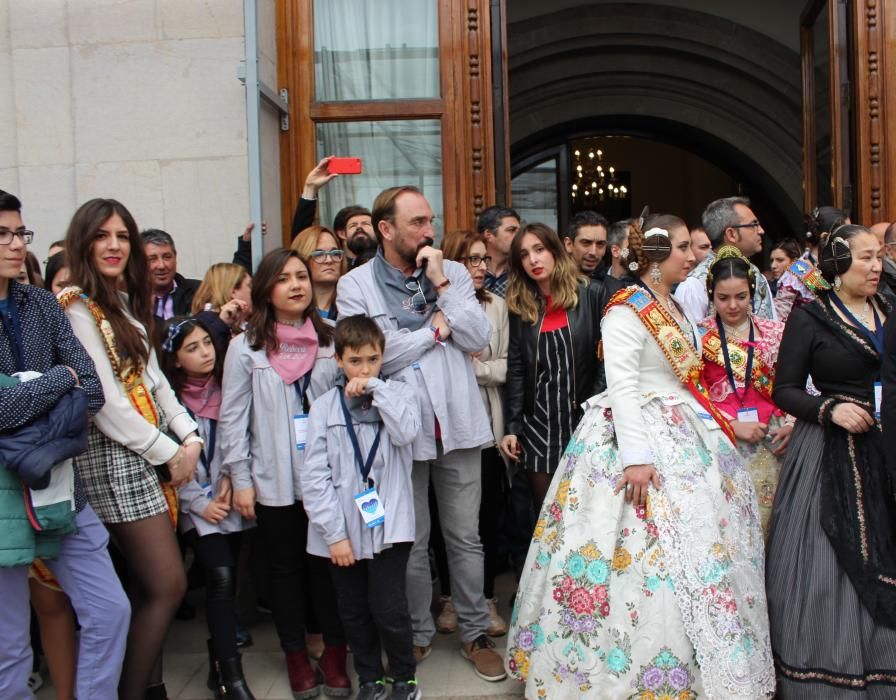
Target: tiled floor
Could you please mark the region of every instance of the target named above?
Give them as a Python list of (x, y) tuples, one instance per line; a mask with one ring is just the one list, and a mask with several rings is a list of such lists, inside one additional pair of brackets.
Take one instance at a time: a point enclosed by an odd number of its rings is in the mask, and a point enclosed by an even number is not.
[[(436, 635), (432, 654), (418, 667), (418, 682), (426, 700), (457, 698), (470, 699), (507, 700), (522, 698), (522, 684), (509, 679), (498, 683), (484, 682), (473, 674), (471, 664), (460, 655), (458, 635)], [(189, 598), (197, 606), (198, 616), (190, 622), (175, 621), (169, 633), (164, 659), (166, 685), (171, 700), (205, 700), (212, 697), (205, 684), (208, 669), (205, 642), (207, 635), (202, 608), (202, 591), (193, 591)], [(258, 700), (291, 700), (284, 662), (270, 616), (260, 616), (256, 622), (249, 626), (255, 643), (243, 652), (243, 663), (249, 685)], [(510, 614), (509, 603), (514, 587), (513, 574), (505, 574), (498, 578), (499, 611), (508, 621)], [(51, 700), (55, 697), (49, 683), (37, 693), (38, 700)], [(503, 654), (507, 637), (495, 639), (499, 653)]]

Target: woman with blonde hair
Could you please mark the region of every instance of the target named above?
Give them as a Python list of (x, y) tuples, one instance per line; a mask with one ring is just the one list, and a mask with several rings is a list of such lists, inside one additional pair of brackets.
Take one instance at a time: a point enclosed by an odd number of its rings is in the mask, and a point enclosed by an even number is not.
[(330, 230), (321, 226), (312, 226), (302, 230), (292, 243), (291, 248), (299, 253), (303, 260), (307, 261), (320, 316), (333, 326), (337, 320), (336, 301), (336, 290), (339, 279), (348, 270), (344, 252), (335, 234)]
[(235, 333), (239, 333), (252, 310), (251, 293), (251, 275), (240, 265), (229, 263), (215, 263), (208, 269), (193, 298), (191, 311), (194, 316), (204, 311), (212, 311)]
[(601, 282), (581, 276), (575, 263), (554, 231), (544, 224), (533, 223), (520, 230), (511, 242), (509, 276), (506, 299), (509, 315), (510, 335), (506, 392), (506, 433), (500, 444), (501, 450), (510, 460), (522, 463), (527, 470), (535, 508), (540, 509), (552, 477), (581, 414), (581, 404), (604, 389), (603, 365), (597, 358), (602, 311), (609, 300), (608, 288)]

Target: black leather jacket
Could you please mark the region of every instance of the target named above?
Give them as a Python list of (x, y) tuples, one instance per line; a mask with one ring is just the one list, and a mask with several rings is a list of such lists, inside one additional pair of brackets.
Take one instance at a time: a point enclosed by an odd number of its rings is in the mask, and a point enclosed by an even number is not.
[[(574, 381), (573, 414), (579, 416), (581, 404), (591, 397), (605, 390), (606, 386), (603, 364), (597, 360), (598, 344), (601, 338), (600, 323), (605, 307), (613, 293), (620, 288), (619, 282), (611, 278), (603, 280), (591, 280), (589, 284), (581, 284), (579, 290), (579, 301), (576, 307), (567, 311), (573, 346)], [(507, 377), (505, 389), (505, 434), (520, 436), (523, 431), (523, 415), (534, 412), (536, 377), (535, 361), (538, 336), (544, 314), (542, 313), (535, 324), (526, 323), (517, 314), (509, 313), (509, 339)]]

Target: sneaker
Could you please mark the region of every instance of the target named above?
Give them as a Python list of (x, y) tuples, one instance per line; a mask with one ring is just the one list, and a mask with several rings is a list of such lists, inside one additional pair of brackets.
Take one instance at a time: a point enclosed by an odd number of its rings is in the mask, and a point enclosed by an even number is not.
[(494, 651), (495, 643), (484, 634), (482, 634), (471, 642), (462, 643), (461, 655), (473, 664), (476, 675), (484, 680), (491, 682), (501, 681), (506, 678), (502, 657)]
[(413, 649), (413, 653), (416, 664), (419, 664), (431, 654), (432, 650), (432, 645), (420, 646), (414, 645)]
[(486, 630), (486, 634), (491, 637), (500, 637), (506, 634), (508, 629), (507, 624), (503, 618), (498, 613), (496, 609), (497, 602), (497, 598), (491, 598), (486, 601), (488, 606), (489, 624)]
[(404, 682), (404, 681), (394, 682), (389, 700), (419, 700), (423, 697), (415, 679)]
[(373, 682), (367, 682), (360, 685), (356, 696), (356, 700), (384, 700), (387, 696), (387, 692), (384, 680), (381, 679)]
[(451, 596), (440, 596), (439, 603), (440, 611), (436, 621), (436, 628), (439, 633), (452, 633), (456, 631), (458, 626), (458, 620)]

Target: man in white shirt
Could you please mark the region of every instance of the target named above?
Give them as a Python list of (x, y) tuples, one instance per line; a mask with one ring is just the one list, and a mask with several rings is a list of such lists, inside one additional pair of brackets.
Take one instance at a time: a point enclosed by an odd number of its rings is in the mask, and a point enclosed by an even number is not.
[[(712, 201), (704, 210), (702, 217), (703, 228), (713, 245), (713, 249), (678, 287), (674, 295), (692, 323), (701, 322), (709, 313), (710, 305), (706, 288), (706, 277), (715, 257), (715, 251), (725, 244), (734, 245), (748, 259), (762, 250), (764, 230), (751, 208), (749, 199), (742, 197), (729, 197)], [(760, 317), (776, 320), (777, 318), (768, 281), (757, 267), (753, 265), (756, 281), (756, 291), (753, 301), (753, 312)]]

